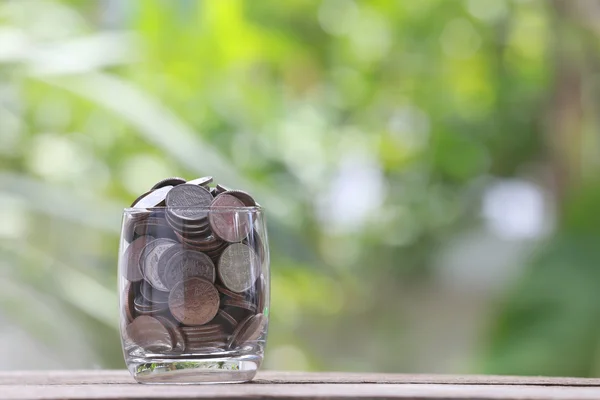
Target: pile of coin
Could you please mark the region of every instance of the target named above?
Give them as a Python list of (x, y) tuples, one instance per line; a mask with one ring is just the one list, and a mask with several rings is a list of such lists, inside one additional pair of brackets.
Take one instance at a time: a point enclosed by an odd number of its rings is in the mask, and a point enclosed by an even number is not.
[(189, 181), (179, 178), (169, 178), (161, 181), (134, 201), (123, 222), (123, 239), (127, 243), (122, 255), (120, 269), (126, 282), (122, 296), (122, 313), (126, 324), (124, 338), (128, 348), (141, 348), (145, 351), (160, 354), (205, 353), (228, 351), (256, 343), (266, 330), (266, 300), (268, 296), (263, 268), (266, 251), (255, 222), (260, 207), (248, 193), (218, 185), (211, 187), (212, 177), (204, 177)]

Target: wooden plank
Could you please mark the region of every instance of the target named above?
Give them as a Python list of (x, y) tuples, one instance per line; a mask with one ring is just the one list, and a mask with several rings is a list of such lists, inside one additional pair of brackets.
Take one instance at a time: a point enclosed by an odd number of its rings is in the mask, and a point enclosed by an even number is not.
[(262, 383), (385, 383), (398, 383), (402, 384), (411, 383), (446, 384), (506, 385), (541, 385), (564, 386), (600, 386), (600, 378), (589, 378), (526, 376), (469, 375), (447, 375), (425, 374), (389, 374), (355, 373), (317, 372), (318, 373), (261, 371), (256, 379)]
[(502, 385), (459, 385), (437, 384), (368, 384), (246, 384), (190, 386), (158, 385), (39, 385), (33, 386), (19, 385), (1, 387), (0, 398), (13, 400), (30, 399), (188, 399), (198, 398), (237, 399), (259, 398), (280, 399), (343, 399), (362, 398), (385, 399), (530, 399), (584, 400), (600, 398), (600, 388), (585, 387)]
[(339, 399), (362, 398), (393, 399), (538, 399), (600, 399), (600, 379), (525, 377), (370, 374), (262, 372), (253, 383), (226, 385), (137, 385), (126, 371), (39, 371), (34, 372), (12, 372), (0, 373), (0, 398), (13, 400), (22, 399), (137, 399), (141, 398), (158, 399), (222, 398), (235, 399), (264, 398), (277, 399)]
[[(543, 377), (515, 376), (475, 375), (386, 374), (358, 373), (314, 372), (290, 372), (260, 371), (253, 383), (260, 384), (318, 383), (329, 383), (333, 384), (348, 383), (355, 383), (406, 384), (410, 383), (419, 384), (452, 384), (459, 385), (463, 384), (490, 385), (535, 385), (558, 386), (600, 386), (600, 378)], [(136, 384), (126, 370), (67, 370), (65, 371), (22, 371), (0, 372), (0, 385), (56, 385), (79, 384)]]

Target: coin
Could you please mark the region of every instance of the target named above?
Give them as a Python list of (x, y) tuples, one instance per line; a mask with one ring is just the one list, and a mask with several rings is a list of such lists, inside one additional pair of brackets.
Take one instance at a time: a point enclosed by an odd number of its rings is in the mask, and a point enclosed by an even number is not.
[(221, 325), (217, 324), (203, 324), (205, 325), (193, 326), (182, 326), (182, 330), (186, 332), (194, 332), (210, 330), (219, 329)]
[(255, 294), (256, 298), (257, 308), (258, 313), (265, 313), (265, 308), (267, 301), (267, 295), (266, 282), (264, 277), (261, 273), (261, 275), (257, 281), (257, 286)]
[(199, 345), (208, 342), (212, 342), (216, 341), (227, 340), (230, 336), (225, 334), (221, 333), (219, 334), (209, 335), (193, 337), (188, 337), (186, 340), (186, 345), (190, 346)]
[(234, 344), (239, 345), (248, 342), (255, 341), (260, 337), (263, 332), (267, 322), (267, 318), (262, 314), (253, 315), (240, 331), (237, 336), (234, 340)]
[(168, 307), (167, 304), (155, 303), (150, 302), (142, 296), (139, 295), (134, 298), (134, 308), (136, 312), (141, 315), (151, 315), (160, 313), (164, 311)]
[(236, 293), (218, 284), (215, 285), (215, 286), (219, 292), (234, 299), (243, 300), (245, 299), (245, 296), (239, 293)]
[(173, 186), (165, 186), (155, 190), (152, 190), (144, 194), (134, 201), (131, 206), (133, 208), (152, 208), (166, 205), (165, 204), (165, 200), (168, 194), (173, 188)]
[(181, 236), (180, 235), (180, 239), (191, 246), (194, 246), (202, 251), (214, 250), (227, 243), (219, 238), (211, 235), (201, 239), (195, 239), (191, 240), (185, 237)]
[(141, 236), (132, 241), (126, 249), (123, 256), (123, 262), (127, 264), (122, 269), (124, 277), (129, 281), (134, 282), (141, 281), (143, 278), (140, 262), (140, 258), (142, 251), (146, 244), (155, 239), (150, 236)]
[(174, 240), (177, 239), (173, 230), (167, 222), (166, 218), (162, 217), (149, 217), (145, 219), (135, 223), (134, 232), (138, 235), (148, 235), (153, 236), (159, 238), (170, 238)]
[(170, 258), (167, 262), (165, 270), (162, 273), (162, 281), (167, 288), (173, 288), (176, 283), (191, 277), (200, 277), (214, 283), (216, 276), (215, 267), (210, 257), (200, 252), (191, 250), (182, 250)]
[(221, 325), (217, 328), (210, 331), (183, 331), (184, 336), (188, 339), (192, 341), (207, 341), (209, 337), (219, 337), (225, 335), (224, 330)]
[(169, 308), (173, 316), (180, 322), (186, 325), (202, 325), (212, 320), (218, 312), (220, 300), (218, 292), (211, 282), (197, 277), (192, 277), (177, 283), (172, 289), (169, 296)]
[(209, 349), (213, 350), (211, 349), (219, 350), (226, 347), (227, 343), (224, 341), (214, 341), (210, 342), (192, 343), (187, 344), (187, 348), (191, 351), (196, 351), (201, 350), (206, 351)]
[(183, 245), (177, 243), (167, 249), (160, 255), (157, 263), (157, 267), (158, 275), (161, 281), (164, 285), (164, 275), (167, 268), (168, 261), (176, 254), (183, 250)]
[(190, 184), (202, 186), (206, 186), (213, 182), (213, 177), (211, 176), (205, 176), (207, 177), (203, 177), (192, 180), (187, 182), (187, 184)]
[(127, 322), (130, 323), (135, 319), (136, 313), (134, 307), (135, 291), (135, 287), (133, 282), (127, 282), (124, 291), (125, 296), (124, 297), (123, 305)]
[(239, 324), (230, 338), (228, 342), (228, 347), (238, 346), (246, 342), (253, 341), (259, 338), (263, 331), (267, 321), (263, 314), (257, 314), (248, 317), (241, 322)]
[(154, 303), (168, 303), (168, 292), (158, 290), (152, 287), (146, 280), (142, 280), (139, 291), (142, 297), (148, 301)]
[(207, 217), (208, 213), (208, 208), (212, 202), (213, 198), (209, 191), (202, 186), (186, 184), (182, 184), (171, 189), (166, 196), (166, 200), (167, 212), (172, 216), (180, 220), (189, 221), (201, 220)]
[(227, 246), (222, 244), (214, 243), (209, 246), (208, 244), (199, 245), (198, 242), (190, 242), (184, 241), (184, 248), (192, 250), (199, 251), (203, 253), (212, 258), (216, 255), (221, 253)]
[(223, 252), (219, 261), (218, 268), (219, 276), (225, 287), (234, 292), (239, 293), (247, 290), (253, 286), (260, 272), (260, 261), (253, 249), (246, 245), (241, 243), (235, 243), (227, 247)]
[(167, 328), (157, 319), (149, 316), (138, 316), (126, 329), (127, 335), (134, 343), (148, 351), (171, 351), (173, 347), (173, 340)]
[(215, 235), (228, 242), (239, 242), (247, 236), (251, 228), (251, 221), (245, 213), (240, 212), (235, 208), (244, 207), (244, 203), (240, 200), (233, 196), (224, 193), (217, 196), (212, 202), (210, 206), (209, 222), (212, 230)]
[(245, 318), (239, 322), (233, 333), (230, 337), (228, 341), (228, 347), (231, 348), (242, 330), (246, 325), (246, 324), (255, 316), (251, 315)]
[[(181, 329), (184, 335), (187, 336), (202, 335), (222, 333), (223, 331), (222, 326), (218, 324), (211, 324), (209, 325), (204, 325), (196, 327), (192, 326), (182, 326)], [(200, 329), (193, 329), (198, 328)]]
[(171, 178), (167, 178), (160, 181), (154, 185), (151, 189), (151, 190), (155, 190), (166, 186), (175, 186), (186, 183), (186, 180), (182, 178), (177, 177), (173, 177)]
[(141, 254), (140, 260), (144, 277), (155, 289), (165, 291), (169, 290), (167, 286), (163, 283), (159, 274), (158, 263), (160, 257), (164, 252), (178, 243), (170, 239), (160, 238), (148, 243), (144, 248)]
[(243, 242), (243, 243), (248, 245), (253, 248), (258, 255), (261, 261), (261, 265), (265, 261), (266, 251), (262, 240), (260, 235), (256, 229), (252, 229), (248, 236)]
[(223, 193), (233, 196), (237, 198), (247, 207), (255, 207), (256, 203), (254, 199), (246, 192), (239, 190), (229, 190)]
[(182, 220), (178, 218), (170, 213), (167, 213), (166, 218), (167, 223), (176, 231), (180, 233), (192, 233), (198, 231), (203, 231), (207, 230), (209, 224), (207, 218), (202, 218), (204, 219), (189, 221), (191, 220)]
[(155, 318), (161, 322), (168, 330), (170, 334), (173, 339), (173, 352), (183, 352), (185, 349), (185, 339), (179, 327), (173, 322), (169, 318), (162, 316), (156, 316)]
[(214, 249), (208, 250), (206, 250), (203, 252), (213, 259), (215, 258), (218, 260), (223, 251), (227, 248), (227, 244), (224, 244)]
[(232, 190), (232, 189), (226, 187), (220, 184), (217, 184), (215, 188), (215, 192), (216, 190), (217, 194), (220, 194), (224, 192)]
[(224, 306), (223, 310), (233, 317), (236, 321), (242, 321), (249, 316), (253, 314), (248, 312), (250, 311), (238, 307)]
[(237, 300), (231, 299), (226, 299), (221, 303), (227, 306), (236, 307), (245, 309), (253, 313), (256, 313), (257, 309), (256, 305), (250, 302), (246, 301)]
[(231, 327), (236, 327), (237, 325), (237, 320), (223, 309), (222, 309), (218, 311), (217, 317), (219, 317), (224, 321), (225, 321), (231, 325)]
[(135, 239), (135, 220), (128, 215), (125, 215), (123, 219), (122, 228), (122, 235), (125, 241), (129, 243), (133, 240)]

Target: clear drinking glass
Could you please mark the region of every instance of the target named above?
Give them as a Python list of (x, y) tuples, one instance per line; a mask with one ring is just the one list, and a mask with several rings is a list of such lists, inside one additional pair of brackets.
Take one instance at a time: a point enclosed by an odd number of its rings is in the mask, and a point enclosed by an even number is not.
[(210, 383), (250, 381), (262, 363), (268, 327), (269, 299), (269, 257), (267, 231), (261, 207), (212, 207), (201, 208), (175, 208), (159, 207), (151, 209), (124, 209), (119, 256), (120, 329), (126, 365), (135, 379), (143, 383)]

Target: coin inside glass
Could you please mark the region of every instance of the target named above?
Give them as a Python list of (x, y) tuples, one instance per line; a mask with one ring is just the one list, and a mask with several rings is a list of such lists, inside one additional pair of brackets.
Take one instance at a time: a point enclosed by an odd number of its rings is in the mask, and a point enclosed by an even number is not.
[(173, 188), (167, 193), (166, 200), (167, 212), (173, 217), (179, 220), (192, 221), (196, 221), (204, 219), (208, 216), (208, 208), (214, 198), (207, 189), (201, 186), (186, 183)]
[(136, 208), (152, 208), (166, 205), (165, 204), (165, 200), (167, 195), (173, 187), (173, 186), (168, 185), (155, 190), (152, 190), (144, 194), (137, 199), (133, 202), (131, 207)]
[(258, 256), (252, 248), (242, 243), (234, 243), (226, 248), (220, 258), (218, 266), (219, 276), (223, 284), (230, 290), (237, 293), (243, 292), (251, 288), (254, 284), (260, 273), (261, 262)]
[(172, 289), (169, 296), (169, 308), (174, 318), (186, 325), (202, 325), (212, 320), (218, 312), (220, 301), (220, 297), (218, 292), (211, 282), (197, 277), (192, 277), (178, 283)]
[(136, 318), (126, 329), (128, 338), (139, 346), (150, 351), (171, 351), (173, 347), (173, 340), (167, 328), (158, 320), (150, 316), (143, 315)]
[(242, 241), (249, 234), (251, 227), (251, 220), (243, 213), (236, 210), (236, 208), (244, 207), (244, 203), (236, 197), (224, 193), (217, 196), (213, 201), (210, 207), (210, 211), (209, 218), (210, 226), (214, 234), (224, 240), (233, 243)]
[(216, 277), (215, 267), (211, 259), (205, 254), (197, 251), (184, 249), (173, 255), (167, 262), (165, 270), (162, 273), (162, 278), (165, 285), (168, 289), (174, 287), (176, 283), (191, 277), (198, 277), (203, 278), (214, 284)]

